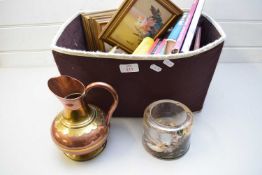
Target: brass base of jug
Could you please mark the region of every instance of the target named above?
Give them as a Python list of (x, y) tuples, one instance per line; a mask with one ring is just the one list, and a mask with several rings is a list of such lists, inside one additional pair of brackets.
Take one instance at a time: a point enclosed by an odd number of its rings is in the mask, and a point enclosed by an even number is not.
[(94, 151), (90, 153), (83, 155), (77, 155), (65, 153), (64, 154), (71, 159), (75, 161), (86, 161), (94, 158), (102, 152), (106, 146), (106, 143), (108, 142), (106, 142), (102, 145), (103, 146)]
[[(118, 96), (116, 92), (112, 86), (108, 84), (101, 82), (95, 82), (90, 84), (86, 86), (81, 82), (73, 77), (65, 76), (60, 76), (49, 79), (48, 84), (49, 88), (60, 101), (63, 105), (63, 109), (56, 117), (52, 122), (51, 131), (51, 135), (54, 142), (58, 147), (68, 157), (73, 160), (78, 161), (83, 161), (88, 160), (93, 158), (103, 151), (106, 145), (106, 141), (109, 133), (110, 124), (110, 120), (112, 115), (116, 108), (118, 103)], [(106, 114), (100, 108), (93, 105), (87, 103), (86, 99), (87, 95), (92, 88), (100, 88), (104, 89), (110, 93), (113, 98), (113, 103)]]

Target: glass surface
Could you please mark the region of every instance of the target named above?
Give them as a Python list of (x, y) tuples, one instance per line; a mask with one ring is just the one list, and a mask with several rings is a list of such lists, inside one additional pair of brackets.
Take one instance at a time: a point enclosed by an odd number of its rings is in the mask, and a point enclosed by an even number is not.
[(190, 144), (190, 138), (193, 118), (192, 117), (192, 113), (186, 106), (181, 103), (171, 100), (160, 100), (149, 105), (146, 109), (144, 113), (144, 128), (143, 143), (146, 150), (153, 155), (159, 158), (168, 159), (178, 158), (186, 153), (189, 148)]
[(187, 117), (187, 115), (185, 111), (182, 107), (170, 102), (162, 102), (164, 103), (160, 103), (153, 107), (151, 112), (151, 116), (155, 121), (157, 123), (164, 126), (171, 127), (175, 127), (179, 126), (185, 122)]

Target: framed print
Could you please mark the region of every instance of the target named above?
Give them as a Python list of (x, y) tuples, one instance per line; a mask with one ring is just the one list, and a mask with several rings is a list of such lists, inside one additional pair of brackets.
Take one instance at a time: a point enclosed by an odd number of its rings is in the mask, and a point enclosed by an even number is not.
[[(91, 30), (93, 34), (93, 41), (97, 48), (96, 50), (107, 52), (111, 50), (112, 48), (112, 46), (111, 46), (105, 42), (100, 39), (99, 38), (99, 34), (103, 31), (110, 20), (111, 20), (112, 16), (109, 17), (101, 19), (93, 19), (91, 22)], [(116, 12), (115, 10), (114, 12)]]
[(182, 10), (175, 5), (169, 0), (126, 0), (122, 5), (117, 13), (109, 23), (105, 29), (100, 36), (102, 40), (114, 46), (117, 46), (129, 53), (132, 53), (144, 38), (149, 36), (155, 39), (161, 35), (168, 28), (169, 24), (173, 22), (182, 14)]
[(112, 47), (106, 43), (99, 39), (99, 35), (105, 27), (112, 17), (116, 12), (116, 10), (107, 10), (109, 11), (105, 11), (90, 13), (85, 13), (81, 14), (86, 38), (87, 46), (88, 51), (98, 51), (96, 50), (103, 51), (109, 51)]

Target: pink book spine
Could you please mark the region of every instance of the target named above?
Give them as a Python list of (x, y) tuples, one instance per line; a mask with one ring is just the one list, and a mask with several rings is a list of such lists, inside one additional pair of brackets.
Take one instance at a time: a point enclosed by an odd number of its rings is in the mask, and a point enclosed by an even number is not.
[(161, 43), (157, 49), (155, 53), (157, 55), (161, 54), (161, 52), (166, 43), (166, 40), (168, 39), (163, 39)]
[(151, 54), (152, 52), (155, 48), (159, 42), (160, 40), (158, 37), (154, 42), (154, 43), (150, 49), (149, 48), (148, 54)]
[(198, 4), (199, 0), (194, 0), (194, 1), (188, 14), (187, 18), (180, 34), (177, 41), (175, 46), (174, 49), (175, 51), (176, 49), (178, 53), (180, 51), (183, 44), (185, 38), (187, 34), (187, 32), (191, 23), (193, 17)]
[(194, 50), (199, 49), (200, 48), (201, 38), (201, 34), (202, 28), (200, 27), (198, 27), (197, 30), (195, 37)]

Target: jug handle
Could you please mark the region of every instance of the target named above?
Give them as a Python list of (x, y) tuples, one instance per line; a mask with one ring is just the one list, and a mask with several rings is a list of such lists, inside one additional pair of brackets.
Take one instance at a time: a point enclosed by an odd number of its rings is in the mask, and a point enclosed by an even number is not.
[(96, 82), (92, 83), (86, 86), (85, 91), (86, 96), (87, 94), (91, 89), (96, 88), (102, 88), (110, 92), (113, 98), (113, 104), (111, 105), (109, 110), (108, 113), (107, 113), (105, 118), (107, 126), (109, 125), (111, 117), (117, 106), (119, 101), (119, 98), (117, 93), (115, 89), (110, 85), (106, 83), (100, 82)]

